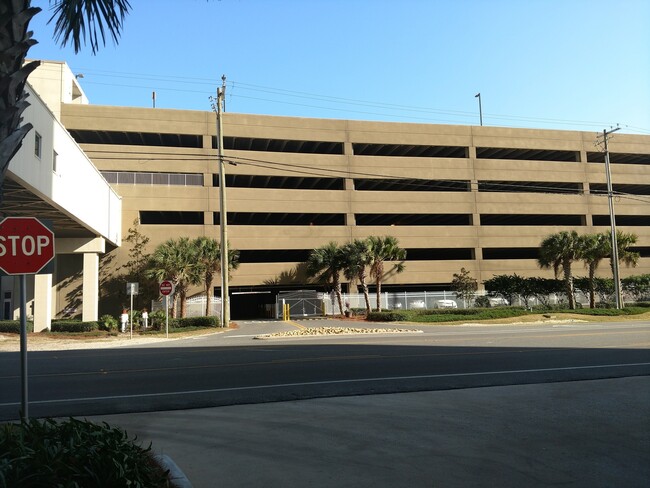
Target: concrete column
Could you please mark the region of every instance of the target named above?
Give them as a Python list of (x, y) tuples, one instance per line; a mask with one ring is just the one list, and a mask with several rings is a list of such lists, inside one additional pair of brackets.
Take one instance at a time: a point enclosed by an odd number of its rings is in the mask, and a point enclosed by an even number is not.
[(95, 253), (84, 253), (83, 258), (83, 283), (82, 306), (82, 321), (94, 321), (98, 320), (99, 281), (99, 254)]
[(51, 328), (52, 312), (52, 298), (53, 294), (52, 285), (52, 274), (36, 274), (34, 281), (34, 311), (33, 315), (34, 323), (34, 332), (39, 332)]

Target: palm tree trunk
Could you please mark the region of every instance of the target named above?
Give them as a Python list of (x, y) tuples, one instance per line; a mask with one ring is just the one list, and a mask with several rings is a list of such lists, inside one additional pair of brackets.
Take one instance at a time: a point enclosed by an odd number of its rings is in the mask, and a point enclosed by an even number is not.
[(369, 296), (368, 287), (366, 282), (366, 278), (365, 273), (360, 273), (359, 276), (359, 280), (363, 291), (364, 299), (366, 307), (366, 314), (369, 314), (371, 312), (371, 308)]
[(377, 294), (376, 299), (377, 311), (381, 313), (381, 278), (377, 275), (376, 282), (376, 292)]
[(565, 279), (565, 286), (569, 304), (569, 308), (572, 310), (576, 308), (575, 301), (573, 282), (573, 278), (571, 270), (571, 261), (565, 260), (563, 267)]
[(340, 315), (343, 315), (343, 311), (342, 296), (341, 284), (337, 277), (335, 277), (333, 283), (333, 285), (337, 299), (338, 305), (339, 305)]
[(212, 288), (213, 280), (212, 276), (207, 276), (206, 279), (205, 283), (206, 287), (205, 289), (206, 293), (206, 300), (205, 315), (206, 317), (210, 316), (211, 306), (210, 308), (212, 295), (211, 292)]
[(209, 292), (211, 286), (207, 286), (205, 292), (206, 290), (206, 300), (205, 311), (205, 315), (207, 318), (210, 314), (210, 308), (211, 302), (210, 304), (211, 298)]
[(28, 49), (38, 42), (31, 38), (32, 33), (27, 30), (31, 19), (42, 9), (35, 7), (31, 9), (29, 0), (4, 1), (1, 8), (2, 20), (0, 24), (0, 38), (2, 42), (0, 49), (0, 57), (3, 61), (0, 66), (0, 203), (2, 199), (2, 190), (6, 173), (11, 160), (21, 146), (23, 139), (32, 127), (30, 123), (20, 126), (22, 113), (29, 106), (24, 88), (28, 76), (41, 63), (37, 60), (24, 65)]
[(180, 302), (180, 316), (181, 318), (185, 318), (186, 314), (186, 292), (182, 290), (179, 294)]
[(590, 308), (595, 308), (595, 267), (592, 263), (589, 266), (589, 281), (590, 303)]

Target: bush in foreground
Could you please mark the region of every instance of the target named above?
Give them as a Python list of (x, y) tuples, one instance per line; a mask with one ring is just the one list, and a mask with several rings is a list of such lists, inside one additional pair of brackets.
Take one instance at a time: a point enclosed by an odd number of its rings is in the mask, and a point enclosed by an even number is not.
[(100, 425), (71, 418), (65, 421), (58, 422), (51, 419), (42, 420), (34, 419), (15, 424), (4, 424), (0, 426), (0, 487), (35, 487), (39, 486), (82, 487), (86, 488), (126, 486), (144, 488), (169, 487), (168, 475), (152, 458), (150, 445), (146, 450), (135, 443), (135, 438), (130, 439), (126, 432), (105, 423)]

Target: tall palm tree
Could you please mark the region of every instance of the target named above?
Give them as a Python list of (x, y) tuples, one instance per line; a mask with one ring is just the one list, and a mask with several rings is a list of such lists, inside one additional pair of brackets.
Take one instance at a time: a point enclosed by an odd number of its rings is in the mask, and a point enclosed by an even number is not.
[[(630, 250), (630, 247), (637, 243), (638, 237), (636, 234), (631, 233), (627, 233), (617, 230), (616, 232), (618, 256), (618, 260), (628, 267), (636, 267), (640, 258), (640, 253), (636, 252)], [(611, 239), (608, 243), (608, 248), (610, 259), (610, 265), (613, 271), (613, 257), (611, 251)]]
[[(403, 262), (406, 258), (406, 250), (399, 247), (398, 241), (395, 237), (389, 236), (382, 237), (374, 236), (368, 237), (370, 257), (370, 276), (375, 279), (377, 297), (376, 299), (377, 311), (381, 311), (381, 285), (386, 276), (392, 273), (401, 273), (405, 267)], [(396, 263), (387, 271), (385, 269), (385, 261), (401, 261)]]
[(356, 239), (342, 247), (345, 258), (344, 274), (347, 279), (353, 281), (358, 279), (363, 291), (366, 308), (366, 314), (370, 313), (371, 309), (367, 283), (366, 281), (367, 275), (367, 268), (370, 264), (370, 242), (366, 239)]
[[(217, 240), (203, 236), (195, 239), (192, 244), (196, 249), (196, 282), (203, 285), (206, 296), (206, 301), (205, 316), (210, 315), (210, 299), (212, 295), (211, 291), (214, 280), (215, 274), (221, 272), (221, 253), (220, 244)], [(228, 246), (228, 253), (229, 257), (228, 264), (228, 273), (239, 267), (239, 251), (232, 249)]]
[[(23, 112), (29, 105), (24, 88), (28, 76), (39, 64), (38, 60), (25, 64), (28, 50), (38, 42), (32, 38), (33, 33), (28, 30), (30, 21), (40, 12), (40, 8), (31, 6), (31, 0), (3, 0), (0, 4), (0, 199), (1, 202), (6, 172), (13, 157), (20, 148), (23, 139), (33, 126), (29, 123), (21, 125)], [(93, 54), (97, 52), (100, 42), (105, 44), (105, 37), (108, 33), (114, 41), (118, 39), (124, 19), (131, 7), (128, 0), (50, 0), (54, 5), (54, 12), (50, 21), (55, 20), (55, 39), (63, 45), (71, 42), (76, 54), (83, 44), (89, 43)]]
[(538, 264), (543, 268), (553, 268), (556, 278), (558, 278), (560, 269), (562, 269), (564, 276), (565, 289), (569, 303), (569, 309), (575, 309), (575, 301), (572, 270), (571, 269), (572, 263), (581, 258), (580, 249), (580, 237), (576, 231), (563, 231), (547, 237), (542, 241), (538, 260)]
[[(180, 300), (180, 316), (185, 318), (186, 310), (186, 303), (187, 293), (190, 285), (196, 282), (197, 255), (196, 248), (186, 236), (177, 240), (170, 239), (159, 245), (154, 251), (151, 257), (151, 264), (149, 269), (147, 275), (160, 281), (167, 279), (173, 282), (175, 287), (175, 292), (178, 296)], [(174, 315), (175, 305), (172, 308), (172, 315)]]
[(580, 252), (581, 258), (584, 262), (588, 270), (590, 308), (595, 308), (595, 273), (601, 260), (609, 256), (611, 247), (610, 236), (606, 233), (598, 233), (596, 234), (589, 234), (580, 236)]
[(307, 261), (307, 274), (311, 277), (315, 277), (318, 281), (322, 281), (332, 286), (338, 302), (340, 314), (343, 314), (342, 294), (341, 289), (340, 274), (344, 267), (345, 263), (345, 258), (342, 249), (337, 243), (333, 241), (325, 245), (311, 251)]

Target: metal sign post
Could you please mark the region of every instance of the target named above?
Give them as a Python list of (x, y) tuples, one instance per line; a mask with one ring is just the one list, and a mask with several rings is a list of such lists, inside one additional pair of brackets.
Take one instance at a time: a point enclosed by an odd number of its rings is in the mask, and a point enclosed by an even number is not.
[(127, 292), (130, 296), (130, 340), (133, 336), (133, 295), (138, 294), (139, 288), (139, 283), (127, 283)]
[(165, 302), (166, 324), (166, 338), (170, 337), (169, 336), (169, 297), (170, 296), (166, 295), (164, 296)]
[(26, 420), (29, 418), (28, 409), (28, 387), (27, 354), (27, 338), (26, 315), (26, 274), (21, 274), (19, 278), (20, 296), (20, 350), (21, 372), (21, 409), (20, 413), (21, 419)]
[(29, 419), (28, 405), (27, 335), (26, 290), (26, 274), (32, 275), (40, 273), (51, 273), (47, 266), (55, 256), (55, 236), (51, 228), (51, 223), (40, 220), (34, 217), (6, 217), (0, 221), (0, 270), (8, 275), (19, 275), (20, 301), (20, 353), (21, 375), (21, 406), (20, 415), (23, 420)]
[(165, 301), (166, 323), (166, 338), (170, 337), (169, 336), (169, 309), (168, 311), (169, 303), (169, 299), (175, 290), (175, 286), (171, 280), (164, 280), (159, 284), (159, 289), (160, 293), (164, 296)]

